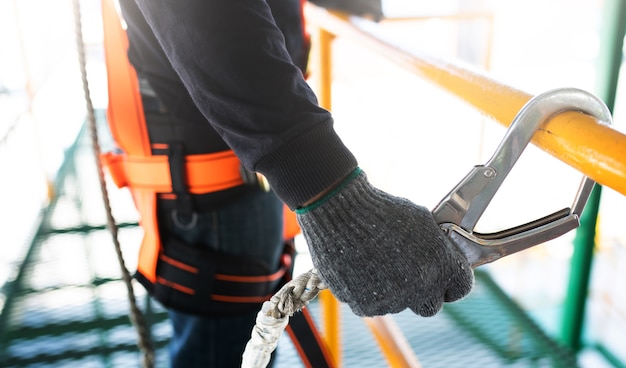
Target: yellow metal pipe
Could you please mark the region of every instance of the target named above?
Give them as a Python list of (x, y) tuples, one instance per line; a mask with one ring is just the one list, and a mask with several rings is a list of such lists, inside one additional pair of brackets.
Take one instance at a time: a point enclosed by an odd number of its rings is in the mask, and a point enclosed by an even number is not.
[[(516, 114), (533, 95), (494, 80), (482, 72), (460, 63), (445, 61), (402, 49), (376, 32), (376, 23), (361, 18), (351, 17), (345, 18), (310, 4), (306, 7), (308, 23), (325, 30), (339, 37), (347, 37), (368, 47), (411, 72), (421, 76), (469, 103), (504, 126), (508, 126)], [(598, 182), (619, 192), (626, 196), (626, 135), (587, 115), (572, 111), (559, 114), (548, 121), (535, 135), (532, 143)]]
[(323, 330), (322, 337), (326, 342), (330, 352), (335, 367), (341, 367), (342, 355), (342, 346), (340, 325), (341, 325), (340, 305), (338, 301), (329, 290), (323, 290), (319, 295), (319, 297), (321, 308)]
[[(315, 47), (314, 56), (314, 75), (317, 80), (318, 87), (317, 94), (320, 106), (330, 111), (332, 106), (332, 42), (335, 36), (321, 28), (313, 34)], [(332, 294), (327, 289), (320, 293), (319, 297), (322, 313), (323, 337), (329, 349), (333, 361), (336, 367), (340, 367), (342, 359), (342, 343), (340, 325), (341, 317), (340, 308), (340, 304)]]
[(416, 21), (437, 19), (446, 20), (464, 20), (487, 19), (492, 18), (492, 14), (487, 12), (464, 12), (456, 13), (450, 12), (452, 13), (435, 13), (420, 15), (398, 16), (391, 17), (382, 19), (380, 23), (386, 23), (402, 21)]
[(384, 356), (386, 357), (389, 367), (406, 368), (421, 368), (422, 366), (410, 345), (402, 332), (390, 316), (378, 316), (371, 318), (364, 318), (365, 322), (372, 331)]
[(335, 36), (321, 28), (316, 30), (316, 32), (314, 40), (316, 53), (315, 64), (315, 70), (318, 83), (318, 87), (317, 96), (319, 100), (319, 105), (324, 108), (330, 111), (332, 107), (332, 99), (331, 95), (332, 81), (332, 42)]

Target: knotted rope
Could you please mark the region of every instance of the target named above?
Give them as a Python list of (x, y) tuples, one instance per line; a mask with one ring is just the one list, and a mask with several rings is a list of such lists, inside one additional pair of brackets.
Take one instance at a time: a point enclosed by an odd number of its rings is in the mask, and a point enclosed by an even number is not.
[(288, 324), (288, 318), (300, 311), (323, 290), (328, 288), (319, 277), (315, 268), (300, 275), (283, 286), (270, 300), (265, 302), (257, 316), (255, 325), (252, 331), (251, 338), (247, 344), (243, 356), (242, 368), (262, 368), (266, 367), (282, 333)]

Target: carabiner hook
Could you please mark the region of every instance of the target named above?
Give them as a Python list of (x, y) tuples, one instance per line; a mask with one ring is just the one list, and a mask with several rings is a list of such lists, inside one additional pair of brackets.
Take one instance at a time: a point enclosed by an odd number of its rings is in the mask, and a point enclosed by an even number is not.
[(432, 211), (436, 221), (449, 238), (462, 252), (474, 268), (555, 238), (579, 226), (579, 217), (596, 182), (584, 176), (572, 206), (532, 222), (499, 232), (487, 234), (482, 234), (472, 231), (506, 177), (539, 127), (554, 116), (565, 111), (581, 111), (611, 125), (611, 113), (602, 100), (587, 92), (573, 88), (551, 90), (532, 98), (517, 114), (491, 159), (484, 165), (477, 165), (470, 172)]

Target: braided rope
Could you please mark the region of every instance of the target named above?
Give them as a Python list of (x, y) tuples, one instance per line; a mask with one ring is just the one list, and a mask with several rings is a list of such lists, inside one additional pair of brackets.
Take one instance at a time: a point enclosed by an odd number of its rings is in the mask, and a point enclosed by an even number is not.
[(319, 277), (315, 269), (312, 269), (307, 272), (300, 275), (286, 284), (271, 298), (269, 302), (272, 307), (268, 310), (267, 314), (274, 318), (282, 318), (286, 316), (291, 316), (303, 308), (318, 295), (320, 291), (328, 288)]
[(257, 316), (256, 323), (251, 334), (251, 338), (247, 344), (243, 355), (242, 368), (265, 368), (269, 362), (272, 353), (275, 349), (282, 334), (288, 323), (288, 318), (301, 310), (323, 290), (328, 288), (319, 277), (314, 268), (285, 284), (270, 300), (265, 302)]
[(80, 5), (78, 0), (72, 0), (73, 5), (76, 41), (80, 67), (83, 90), (87, 107), (87, 114), (93, 150), (97, 167), (101, 191), (107, 219), (107, 226), (110, 231), (121, 270), (123, 280), (126, 286), (128, 299), (131, 311), (130, 316), (131, 321), (137, 331), (139, 340), (138, 343), (139, 347), (143, 352), (143, 367), (148, 368), (154, 367), (155, 363), (155, 355), (146, 321), (143, 314), (137, 305), (132, 283), (132, 278), (125, 264), (118, 237), (118, 228), (112, 213), (102, 165), (99, 158), (101, 150), (99, 145), (96, 121), (87, 78), (86, 66), (85, 49), (82, 32), (82, 26)]

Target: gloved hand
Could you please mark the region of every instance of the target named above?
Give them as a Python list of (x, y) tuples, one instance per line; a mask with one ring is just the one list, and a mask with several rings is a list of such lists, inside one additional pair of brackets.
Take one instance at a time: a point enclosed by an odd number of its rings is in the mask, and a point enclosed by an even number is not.
[(443, 303), (458, 300), (467, 294), (473, 286), (473, 270), (463, 255), (450, 243), (436, 224), (430, 211), (405, 199), (392, 196), (372, 186), (368, 181), (364, 172), (357, 168), (344, 182), (323, 198), (306, 207), (296, 210), (297, 218), (309, 247), (314, 265), (322, 279), (328, 286), (337, 299), (348, 304), (354, 313), (360, 316), (373, 316), (399, 312), (407, 308), (422, 316), (433, 316), (441, 310)]

